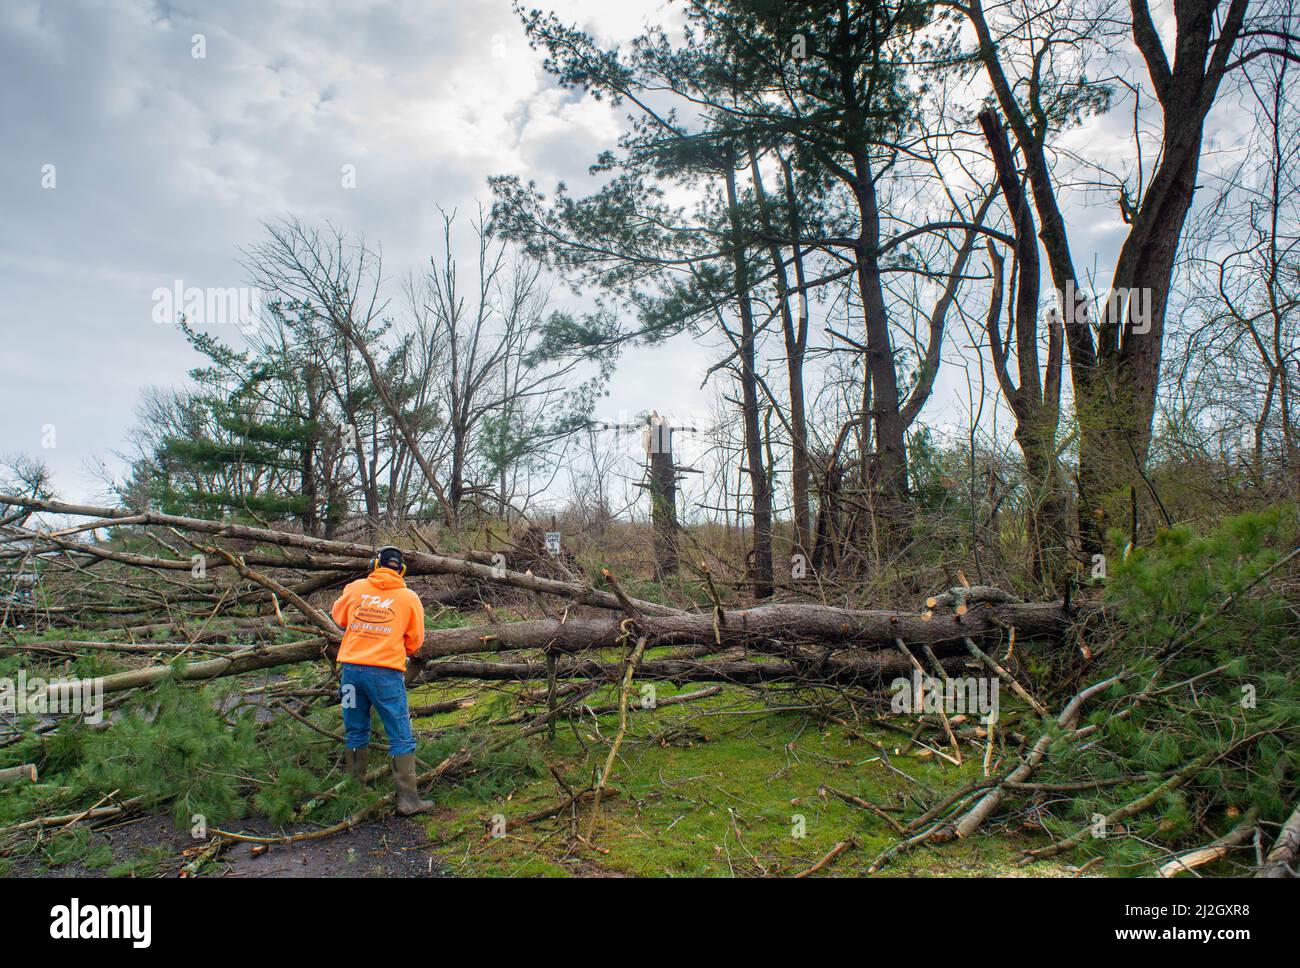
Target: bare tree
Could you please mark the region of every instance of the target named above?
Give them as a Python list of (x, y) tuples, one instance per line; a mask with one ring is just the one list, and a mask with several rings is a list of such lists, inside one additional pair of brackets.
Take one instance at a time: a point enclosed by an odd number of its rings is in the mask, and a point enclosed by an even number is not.
[[(444, 490), (430, 458), (425, 454), (417, 433), (418, 428), (380, 368), (370, 344), (388, 328), (387, 301), (382, 294), (382, 253), (369, 248), (363, 239), (354, 242), (332, 225), (324, 234), (292, 217), (266, 227), (268, 239), (247, 250), (245, 264), (256, 284), (290, 302), (299, 312), (317, 314), (354, 347), (366, 365), (372, 389), (380, 399), (442, 508), (445, 523), (454, 528), (457, 523), (457, 509)], [(358, 465), (366, 463), (358, 442)]]
[[(1189, 0), (1174, 5), (1174, 56), (1171, 63), (1145, 0), (1129, 0), (1126, 18), (1115, 0), (1084, 0), (1054, 5), (1001, 4), (988, 13), (982, 0), (950, 3), (967, 17), (976, 32), (979, 59), (1025, 164), (1051, 279), (1067, 304), (1062, 305), (1079, 430), (1079, 525), (1086, 552), (1102, 549), (1102, 501), (1112, 493), (1145, 483), (1142, 473), (1151, 439), (1167, 309), (1180, 238), (1195, 192), (1206, 120), (1228, 73), (1259, 56), (1278, 54), (1295, 60), (1293, 26), (1262, 14), (1248, 23), (1248, 0)], [(1052, 139), (1065, 127), (1110, 102), (1109, 87), (1089, 78), (1088, 57), (1126, 40), (1134, 43), (1146, 68), (1146, 80), (1125, 81), (1137, 102), (1135, 112), (1154, 99), (1160, 110), (1155, 158), (1143, 153), (1140, 137), (1133, 173), (1113, 178), (1112, 187), (1128, 230), (1111, 275), (1111, 291), (1138, 294), (1147, 305), (1137, 314), (1131, 299), (1111, 299), (1091, 312), (1081, 296), (1086, 284), (1072, 256), (1069, 230), (1060, 199), (1062, 179), (1049, 161)]]
[[(978, 117), (996, 167), (1000, 188), (1014, 225), (1015, 239), (1011, 277), (1014, 294), (1007, 300), (1008, 320), (1004, 338), (1000, 324), (1005, 281), (1004, 260), (991, 240), (987, 245), (994, 281), (987, 318), (987, 336), (996, 379), (1016, 420), (1015, 435), (1024, 458), (1029, 496), (1027, 518), (1034, 579), (1049, 582), (1060, 577), (1064, 563), (1061, 555), (1069, 529), (1065, 519), (1066, 505), (1055, 447), (1060, 417), (1064, 340), (1062, 319), (1055, 311), (1049, 315), (1046, 367), (1040, 372), (1039, 294), (1040, 276), (1038, 237), (1034, 218), (1014, 162), (1006, 134), (996, 114), (989, 109)], [(1015, 348), (1015, 373), (1008, 367), (1012, 342)]]
[(1172, 398), (1220, 439), (1225, 456), (1245, 451), (1252, 482), (1259, 487), (1270, 476), (1293, 487), (1300, 464), (1300, 430), (1295, 387), (1300, 383), (1300, 185), (1293, 164), (1300, 150), (1300, 115), (1292, 95), (1297, 69), (1285, 58), (1265, 60), (1247, 77), (1244, 96), (1253, 106), (1256, 123), (1242, 163), (1229, 173), (1218, 196), (1197, 221), (1188, 262), (1193, 286), (1173, 361), (1178, 379), (1173, 381)]
[(447, 414), (441, 447), (449, 456), (446, 497), (457, 510), (472, 492), (483, 498), (490, 487), (501, 514), (508, 516), (516, 498), (517, 472), (527, 465), (537, 465), (582, 426), (583, 393), (565, 382), (580, 366), (580, 357), (560, 358), (547, 353), (543, 343), (551, 317), (541, 265), (507, 246), (481, 209), (472, 225), (475, 253), (472, 282), (466, 287), (454, 253), (454, 212), (442, 212), (441, 251), (431, 259), (428, 272), (408, 284), (407, 293), (420, 341), (440, 364), (432, 380)]

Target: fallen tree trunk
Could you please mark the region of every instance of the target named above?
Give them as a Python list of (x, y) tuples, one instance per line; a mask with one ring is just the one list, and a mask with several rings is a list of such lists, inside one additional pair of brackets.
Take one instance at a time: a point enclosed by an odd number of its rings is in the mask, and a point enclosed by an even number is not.
[[(274, 615), (229, 618), (223, 617), (213, 620), (205, 626), (203, 618), (197, 618), (191, 623), (172, 621), (129, 625), (104, 625), (93, 628), (98, 636), (104, 639), (121, 637), (147, 639), (159, 633), (169, 634), (192, 641), (218, 641), (241, 635), (272, 630), (281, 626)], [(192, 625), (204, 628), (191, 638), (186, 630)]]
[[(1058, 635), (1068, 621), (1060, 604), (982, 604), (961, 615), (848, 609), (806, 604), (776, 604), (719, 613), (707, 612), (637, 618), (633, 624), (649, 648), (698, 645), (719, 653), (736, 647), (775, 655), (781, 662), (732, 661), (709, 664), (690, 659), (664, 658), (642, 664), (647, 676), (682, 681), (720, 680), (749, 683), (816, 679), (838, 684), (878, 684), (882, 676), (911, 668), (897, 659), (896, 640), (929, 647), (939, 653), (964, 652), (968, 640), (993, 637), (1014, 626), (1021, 641)], [(529, 680), (547, 677), (545, 662), (438, 661), (457, 657), (523, 650), (542, 650), (570, 654), (617, 647), (627, 634), (628, 619), (601, 618), (564, 620), (551, 619), (429, 630), (417, 657), (425, 663), (414, 683), (457, 677), (493, 680)], [(281, 645), (251, 646), (230, 656), (189, 663), (183, 666), (160, 665), (104, 677), (104, 693), (152, 685), (172, 677), (185, 681), (205, 680), (317, 659), (325, 640), (314, 638)], [(559, 664), (559, 678), (605, 678), (608, 668), (599, 661)], [(888, 652), (888, 656), (837, 654), (849, 649)]]
[[(854, 610), (814, 604), (772, 604), (722, 613), (720, 622), (713, 612), (685, 613), (669, 616), (649, 616), (635, 620), (636, 633), (646, 637), (650, 647), (715, 642), (720, 650), (737, 645), (756, 647), (810, 643), (839, 646), (864, 646), (893, 649), (896, 638), (917, 645), (965, 647), (964, 640), (990, 637), (1014, 626), (1018, 640), (1058, 636), (1068, 620), (1060, 603), (1034, 604), (1007, 603), (978, 606), (964, 615), (917, 613), (882, 610)], [(528, 649), (549, 649), (564, 653), (616, 647), (626, 634), (623, 619), (593, 618), (546, 619), (429, 631), (418, 656), (424, 660), (460, 655)]]
[[(169, 679), (180, 681), (202, 681), (312, 660), (321, 657), (327, 640), (321, 637), (281, 645), (262, 647), (249, 647), (242, 653), (178, 665), (162, 664), (103, 677), (99, 682), (104, 694), (119, 692), (154, 685)], [(73, 686), (79, 692), (81, 685), (74, 682)]]
[[(665, 658), (641, 663), (638, 677), (676, 682), (721, 681), (742, 684), (798, 682), (879, 687), (889, 678), (907, 674), (911, 666), (897, 656), (896, 652), (877, 656), (869, 654), (861, 658), (817, 657), (807, 661), (754, 661), (737, 658), (711, 660), (683, 658)], [(103, 677), (100, 683), (104, 694), (151, 686), (172, 678), (178, 681), (203, 681), (309, 661), (322, 657), (326, 639), (318, 638), (280, 645), (248, 649), (244, 652), (180, 665), (162, 664)], [(547, 679), (546, 661), (514, 663), (454, 659), (426, 664), (412, 685), (443, 679), (462, 678), (489, 681), (526, 681)], [(592, 659), (557, 663), (557, 679), (615, 679), (623, 666)]]
[[(880, 689), (893, 679), (910, 673), (911, 665), (896, 654), (881, 651), (858, 658), (833, 657), (817, 664), (774, 660), (761, 661), (736, 658), (644, 660), (638, 664), (637, 678), (682, 684), (690, 682), (724, 682), (743, 685), (786, 684), (853, 686)], [(419, 678), (420, 682), (459, 678), (489, 681), (542, 681), (548, 677), (546, 662), (500, 662), (457, 659), (428, 664)], [(617, 681), (624, 668), (622, 662), (604, 662), (594, 659), (576, 659), (556, 664), (556, 678)]]

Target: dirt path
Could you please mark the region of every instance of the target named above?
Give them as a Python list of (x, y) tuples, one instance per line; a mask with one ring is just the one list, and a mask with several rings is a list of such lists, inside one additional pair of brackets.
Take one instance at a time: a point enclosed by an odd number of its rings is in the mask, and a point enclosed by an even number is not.
[[(353, 830), (322, 840), (271, 848), (255, 856), (253, 843), (238, 843), (224, 851), (216, 867), (222, 877), (365, 877), (410, 878), (446, 876), (441, 864), (427, 848), (427, 836), (422, 826), (411, 820), (390, 816), (373, 821)], [(246, 832), (252, 832), (256, 824), (250, 824)]]
[[(389, 815), (326, 839), (260, 849), (258, 845), (236, 841), (204, 865), (198, 876), (236, 878), (284, 877), (362, 877), (415, 878), (448, 876), (444, 865), (431, 854), (425, 829), (414, 821)], [(89, 867), (83, 860), (48, 868), (33, 858), (16, 864), (12, 872), (16, 876), (46, 876), (99, 877), (110, 876), (175, 877), (208, 841), (191, 838), (187, 830), (176, 830), (171, 816), (153, 814), (93, 832), (91, 848), (108, 845), (112, 860)], [(237, 832), (261, 836), (283, 834), (262, 818), (251, 818), (231, 827)]]

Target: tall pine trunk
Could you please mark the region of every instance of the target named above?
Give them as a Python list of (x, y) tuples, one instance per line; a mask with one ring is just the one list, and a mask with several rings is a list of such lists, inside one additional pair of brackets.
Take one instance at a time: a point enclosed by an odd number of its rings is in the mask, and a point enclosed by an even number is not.
[(765, 469), (759, 413), (756, 368), (755, 332), (743, 230), (737, 198), (734, 154), (729, 153), (724, 169), (732, 242), (735, 287), (741, 322), (739, 354), (741, 370), (742, 408), (747, 470), (752, 495), (753, 541), (752, 581), (755, 598), (761, 599), (772, 596), (773, 590), (772, 549), (771, 539), (772, 519), (770, 482)]

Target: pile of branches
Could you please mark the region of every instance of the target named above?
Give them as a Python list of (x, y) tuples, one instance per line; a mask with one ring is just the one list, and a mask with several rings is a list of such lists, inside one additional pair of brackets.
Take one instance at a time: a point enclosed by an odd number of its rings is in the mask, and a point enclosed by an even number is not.
[[(1037, 782), (1034, 775), (1066, 749), (1098, 742), (1112, 726), (1189, 683), (1161, 681), (1165, 671), (1114, 669), (1074, 690), (1055, 712), (1026, 685), (1009, 656), (1031, 654), (1039, 666), (1066, 669), (1065, 680), (1101, 667), (1079, 643), (1104, 637), (1108, 615), (1096, 600), (1025, 602), (998, 588), (961, 586), (937, 595), (913, 611), (846, 608), (807, 600), (729, 608), (706, 566), (699, 573), (710, 603), (683, 609), (630, 596), (608, 570), (591, 582), (572, 561), (547, 564), (530, 541), (498, 551), (441, 552), (415, 528), (409, 533), (408, 581), (437, 578), (451, 583), (433, 594), (421, 588), (425, 602), (480, 603), (486, 622), (445, 629), (432, 620), (409, 682), (519, 683), (541, 708), (500, 720), (509, 741), (554, 728), (557, 720), (591, 708), (582, 704), (598, 687), (615, 686), (620, 700), (596, 711), (619, 713), (619, 729), (595, 788), (573, 794), (596, 814), (626, 728), (633, 681), (714, 684), (674, 701), (690, 701), (730, 684), (763, 696), (801, 691), (817, 715), (850, 728), (902, 676), (943, 682), (972, 665), (1000, 681), (1043, 724), (1036, 730), (952, 720), (941, 710), (921, 720), (908, 742), (931, 741), (938, 755), (960, 765), (963, 745), (974, 745), (983, 761), (983, 776), (903, 823), (888, 818), (901, 840), (875, 860), (875, 870), (906, 849), (969, 836), (992, 818), (1008, 818), (1014, 804), (1081, 790), (1098, 791), (1146, 782), (1144, 793), (1110, 811), (1104, 822), (1114, 825), (1140, 814), (1232, 752), (1209, 753), (1164, 774)], [(104, 694), (121, 693), (171, 680), (204, 681), (330, 658), (342, 635), (328, 615), (328, 601), (342, 584), (367, 572), (373, 547), (244, 523), (0, 495), (0, 508), (11, 508), (0, 525), (0, 566), (13, 573), (40, 568), (41, 590), (21, 598), (9, 594), (0, 613), (5, 627), (40, 628), (45, 638), (0, 646), (0, 656), (26, 650), (45, 655), (112, 654), (133, 667), (102, 678)], [(1188, 870), (1221, 857), (1261, 829), (1255, 813), (1201, 851), (1171, 859), (1167, 874)], [(1276, 876), (1293, 871), (1300, 810), (1280, 827), (1259, 875)], [(510, 621), (488, 598), (507, 589), (545, 617)], [(1026, 863), (1083, 845), (1090, 832), (1085, 826), (1025, 856)], [(466, 750), (424, 774), (425, 781), (443, 779), (467, 761)], [(36, 512), (81, 522), (56, 528), (30, 525)], [(1177, 655), (1213, 617), (1207, 616), (1167, 651)], [(78, 638), (53, 639), (48, 632), (63, 627), (78, 629)], [(1104, 702), (1105, 712), (1085, 721), (1085, 711)], [(107, 528), (112, 540), (93, 540)]]
[[(983, 644), (1014, 633), (1022, 642), (1057, 641), (1082, 610), (1065, 602), (1025, 603), (993, 587), (959, 588), (934, 599), (916, 611), (842, 608), (818, 603), (790, 602), (728, 610), (706, 569), (703, 573), (713, 606), (687, 610), (629, 596), (607, 570), (599, 584), (584, 579), (547, 577), (502, 565), (508, 555), (483, 551), (443, 555), (413, 533), (426, 549), (407, 552), (408, 580), (436, 575), (530, 594), (546, 618), (504, 622), (488, 603), (486, 625), (429, 630), (416, 658), (422, 667), (418, 679), (537, 680), (618, 680), (623, 663), (602, 661), (599, 653), (643, 641), (646, 652), (672, 645), (673, 651), (639, 662), (637, 677), (675, 682), (792, 683), (878, 688), (900, 674), (910, 674), (919, 655), (939, 674), (946, 660), (965, 663)], [(372, 547), (239, 523), (0, 496), (0, 504), (24, 503), (26, 509), (92, 520), (58, 529), (8, 528), (23, 546), (0, 553), (0, 560), (39, 560), (46, 571), (64, 576), (60, 594), (24, 603), (8, 602), (11, 617), (22, 614), (42, 626), (104, 630), (103, 651), (181, 650), (236, 649), (239, 654), (191, 664), (178, 674), (190, 679), (211, 678), (312, 660), (342, 636), (322, 605), (337, 586), (367, 573)], [(159, 552), (150, 554), (77, 539), (88, 533), (137, 527)], [(269, 636), (286, 631), (312, 633), (292, 642), (251, 649), (220, 644), (222, 635)], [(165, 665), (107, 678), (106, 691), (134, 688), (173, 674)], [(184, 642), (139, 644), (112, 640), (156, 635), (172, 629)], [(94, 649), (95, 641), (39, 642), (43, 650)], [(135, 572), (152, 569), (162, 581), (142, 585)], [(107, 562), (127, 566), (125, 572), (105, 571)], [(541, 660), (514, 657), (531, 651), (544, 654)], [(298, 613), (291, 619), (282, 606), (288, 604)]]

